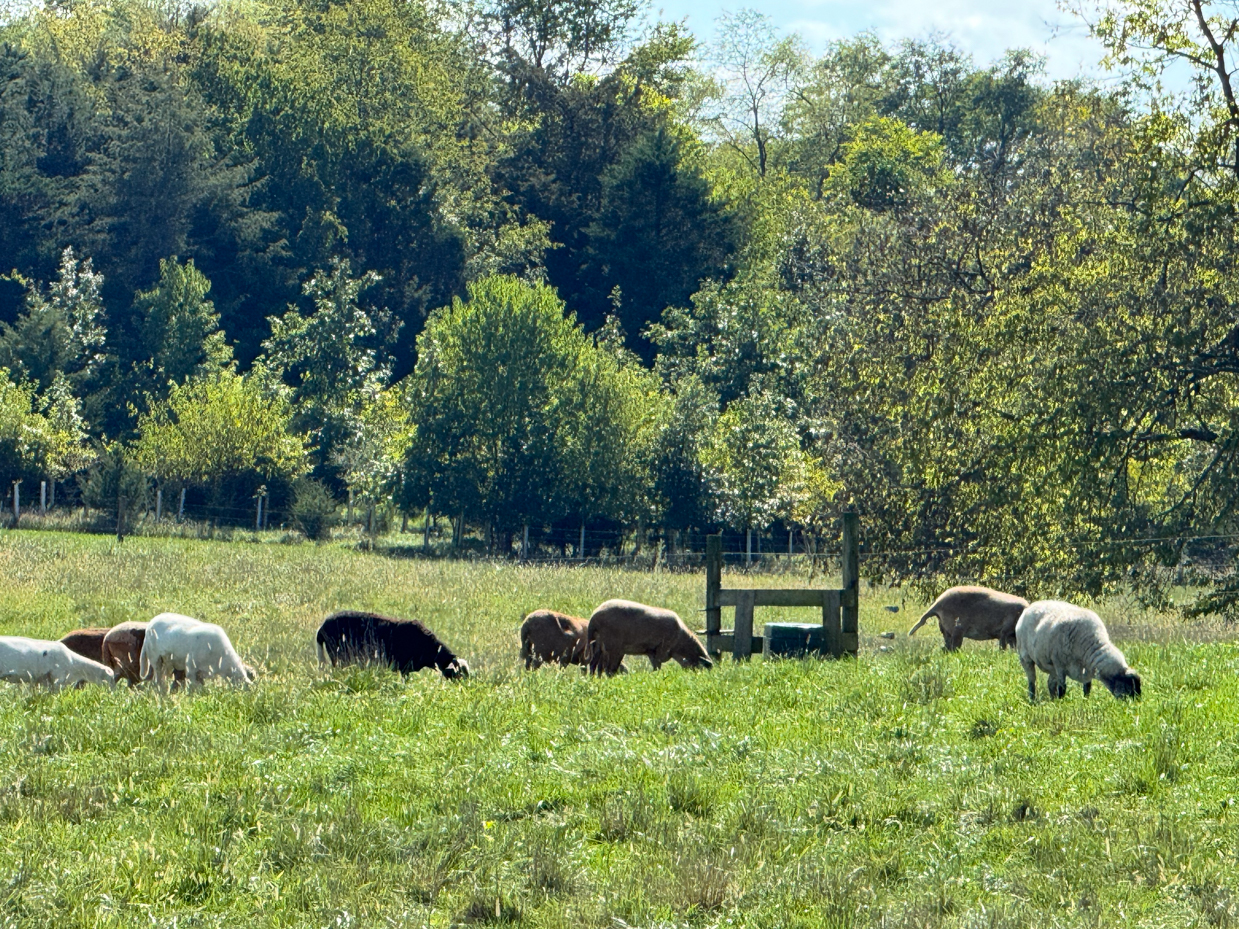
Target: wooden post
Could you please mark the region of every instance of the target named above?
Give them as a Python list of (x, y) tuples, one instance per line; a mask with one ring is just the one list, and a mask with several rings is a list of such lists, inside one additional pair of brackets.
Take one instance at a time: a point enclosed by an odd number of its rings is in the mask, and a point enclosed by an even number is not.
[(117, 537), (118, 541), (123, 541), (125, 529), (125, 524), (124, 519), (127, 501), (125, 496), (121, 495), (118, 499), (117, 526)]
[(52, 479), (51, 483), (50, 492), (50, 496), (49, 507), (54, 509), (55, 505), (55, 494), (56, 480)]
[(402, 513), (401, 534), (407, 533), (408, 529), (408, 517), (407, 512)]
[(156, 508), (156, 522), (160, 521), (162, 513), (162, 487), (157, 487)]
[(427, 551), (429, 550), (429, 539), (431, 527), (431, 519), (428, 505), (425, 510), (423, 533), (423, 549)]
[(346, 523), (351, 526), (353, 522), (353, 491), (350, 487), (348, 494), (347, 510)]
[(40, 489), (40, 505), (41, 513), (45, 514), (47, 507), (47, 481), (42, 479)]
[(840, 610), (841, 604), (841, 590), (824, 590), (823, 595), (822, 617), (823, 629), (822, 644), (820, 654), (824, 657), (840, 658), (843, 653)]
[(752, 530), (750, 527), (746, 532), (746, 566), (750, 565), (752, 560)]
[(848, 652), (855, 656), (859, 650), (857, 642), (859, 625), (859, 516), (853, 510), (842, 514), (843, 529), (842, 534), (842, 563), (841, 634), (849, 643)]
[(794, 547), (794, 529), (789, 527), (788, 542), (788, 551), (789, 563), (794, 554), (793, 545)]
[(738, 592), (735, 611), (733, 650), (733, 659), (737, 661), (747, 660), (751, 657), (752, 649), (755, 596), (755, 590), (746, 590)]
[(521, 559), (526, 561), (528, 557), (529, 535), (529, 527), (527, 523), (523, 526), (523, 532), (521, 550)]
[(712, 651), (715, 646), (715, 637), (721, 633), (721, 608), (718, 602), (721, 585), (722, 555), (722, 534), (708, 535), (706, 541), (706, 583), (705, 622), (707, 650)]
[(183, 520), (186, 495), (186, 488), (183, 486), (180, 493), (180, 498), (178, 512), (178, 521)]
[(585, 523), (583, 519), (580, 529), (579, 544), (577, 555), (578, 558), (583, 560), (585, 557)]
[(14, 481), (12, 495), (13, 497), (14, 527), (16, 527), (20, 518), (20, 481)]

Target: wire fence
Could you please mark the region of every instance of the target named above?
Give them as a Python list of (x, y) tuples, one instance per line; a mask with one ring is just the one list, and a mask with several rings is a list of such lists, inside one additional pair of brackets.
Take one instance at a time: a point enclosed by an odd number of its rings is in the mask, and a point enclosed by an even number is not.
[[(332, 539), (386, 552), (392, 556), (518, 561), (529, 564), (566, 567), (611, 566), (642, 570), (697, 571), (704, 569), (706, 540), (718, 528), (675, 531), (653, 528), (559, 524), (506, 533), (442, 515), (402, 514), (390, 502), (377, 507), (341, 505)], [(294, 542), (301, 538), (290, 504), (275, 506), (265, 494), (244, 507), (173, 496), (150, 500), (123, 526), (124, 534), (229, 540), (263, 538)], [(948, 575), (955, 583), (1026, 584), (1026, 573), (1007, 573), (999, 569), (967, 572), (969, 561), (983, 565), (991, 555), (982, 546), (966, 544), (919, 545), (885, 548), (863, 543), (859, 555), (865, 576), (905, 583)], [(836, 573), (840, 562), (839, 540), (780, 526), (751, 533), (723, 529), (723, 559), (728, 568), (778, 573)], [(1239, 541), (1239, 533), (1205, 533), (1081, 539), (1067, 545), (1084, 564), (1109, 548), (1173, 546), (1182, 552), (1193, 546), (1210, 546), (1223, 556), (1217, 562), (1172, 566), (1171, 582), (1215, 583), (1234, 572), (1233, 548)], [(62, 486), (53, 499), (46, 495), (18, 503), (11, 494), (0, 509), (0, 527), (117, 533), (117, 513), (85, 507), (75, 489)], [(1068, 572), (1061, 578), (1047, 578), (1051, 583), (1079, 581)]]

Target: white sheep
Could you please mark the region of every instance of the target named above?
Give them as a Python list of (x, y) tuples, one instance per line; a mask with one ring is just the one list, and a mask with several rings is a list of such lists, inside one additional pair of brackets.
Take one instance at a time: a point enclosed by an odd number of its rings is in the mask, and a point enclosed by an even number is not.
[(115, 685), (114, 675), (110, 668), (74, 652), (61, 642), (13, 636), (0, 636), (0, 679), (12, 682), (42, 683), (57, 687), (88, 683)]
[(1081, 681), (1085, 697), (1089, 694), (1093, 677), (1099, 678), (1116, 698), (1140, 697), (1142, 680), (1128, 665), (1124, 656), (1113, 644), (1101, 619), (1093, 611), (1061, 601), (1044, 600), (1031, 603), (1021, 614), (1015, 629), (1017, 652), (1028, 679), (1030, 701), (1035, 699), (1036, 669), (1040, 669), (1048, 674), (1047, 688), (1052, 699), (1066, 695), (1066, 677)]
[(183, 670), (188, 683), (203, 684), (208, 677), (219, 676), (244, 686), (250, 683), (252, 674), (236, 652), (224, 630), (217, 625), (173, 613), (161, 613), (148, 623), (139, 659), (141, 677), (161, 686), (166, 674)]

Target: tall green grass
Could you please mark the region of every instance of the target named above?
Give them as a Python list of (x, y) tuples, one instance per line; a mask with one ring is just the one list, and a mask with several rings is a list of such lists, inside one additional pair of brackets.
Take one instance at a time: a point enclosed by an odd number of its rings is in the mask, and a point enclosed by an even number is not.
[[(168, 696), (123, 687), (56, 692), (0, 684), (0, 924), (18, 926), (445, 926), (464, 923), (551, 926), (986, 926), (1239, 926), (1239, 650), (1211, 629), (1184, 630), (1111, 603), (1103, 612), (1130, 661), (1144, 676), (1144, 700), (1122, 704), (1099, 692), (1029, 705), (1017, 659), (989, 643), (946, 656), (933, 625), (907, 640), (917, 603), (889, 614), (900, 594), (869, 590), (862, 603), (862, 647), (859, 661), (720, 662), (713, 672), (658, 671), (630, 658), (633, 674), (600, 680), (552, 667), (528, 674), (519, 664), (516, 632), (522, 613), (543, 605), (583, 615), (611, 595), (664, 604), (699, 623), (702, 576), (400, 559), (333, 546), (292, 546), (0, 532), (0, 633), (55, 637), (75, 627), (144, 618), (169, 608), (220, 623), (262, 677), (246, 692), (219, 686)], [(456, 685), (428, 672), (408, 678), (370, 668), (318, 671), (311, 634), (325, 613), (347, 605), (421, 617), (474, 666), (473, 678)], [(748, 575), (729, 584), (797, 583)], [(770, 610), (759, 621), (808, 613)]]

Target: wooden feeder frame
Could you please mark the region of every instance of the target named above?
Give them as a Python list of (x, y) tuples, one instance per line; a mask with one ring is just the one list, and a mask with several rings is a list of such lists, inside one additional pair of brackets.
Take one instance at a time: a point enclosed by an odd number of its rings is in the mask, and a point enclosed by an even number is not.
[[(842, 589), (820, 589), (722, 588), (721, 583), (723, 559), (721, 534), (708, 536), (706, 548), (706, 627), (704, 631), (707, 651), (714, 657), (730, 651), (736, 661), (749, 659), (755, 649), (762, 650), (763, 638), (753, 634), (754, 608), (758, 606), (807, 607), (821, 609), (823, 629), (821, 656), (837, 658), (858, 655), (859, 519), (855, 512), (845, 512), (842, 516)], [(735, 607), (734, 629), (723, 630), (721, 624), (722, 607)]]

